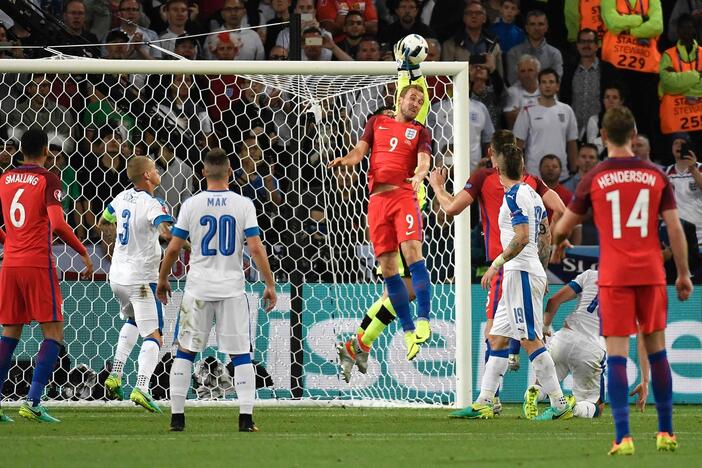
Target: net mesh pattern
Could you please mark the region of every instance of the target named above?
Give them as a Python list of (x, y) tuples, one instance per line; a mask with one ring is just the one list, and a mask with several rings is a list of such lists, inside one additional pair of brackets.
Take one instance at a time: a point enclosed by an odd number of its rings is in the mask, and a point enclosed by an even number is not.
[[(354, 148), (371, 113), (384, 106), (394, 108), (395, 76), (317, 76), (263, 75), (235, 76), (64, 74), (3, 74), (0, 86), (0, 136), (5, 142), (0, 159), (1, 171), (22, 163), (17, 143), (25, 129), (38, 124), (50, 134), (50, 156), (46, 166), (62, 179), (66, 219), (89, 250), (97, 269), (94, 281), (77, 281), (81, 265), (78, 255), (56, 240), (53, 248), (59, 270), (65, 320), (65, 347), (46, 394), (49, 399), (105, 399), (103, 383), (110, 371), (119, 331), (124, 322), (106, 277), (109, 272), (112, 246), (97, 223), (108, 201), (130, 185), (126, 175), (126, 160), (133, 155), (148, 155), (156, 160), (163, 179), (156, 193), (176, 216), (182, 201), (204, 188), (201, 159), (210, 148), (220, 147), (229, 153), (234, 174), (230, 189), (253, 199), (278, 286), (280, 304), (268, 315), (258, 305), (263, 288), (256, 268), (245, 254), (252, 333), (252, 354), (257, 370), (258, 399), (336, 399), (449, 403), (455, 399), (455, 341), (453, 295), (453, 222), (429, 198), (423, 213), (425, 232), (425, 254), (434, 285), (432, 339), (414, 362), (405, 361), (402, 331), (394, 321), (373, 346), (367, 375), (354, 371), (350, 385), (341, 379), (334, 345), (354, 334), (368, 308), (382, 293), (382, 281), (377, 277), (366, 225), (367, 193), (366, 182), (367, 160), (353, 169), (327, 170), (326, 163)], [(217, 352), (213, 335), (206, 351), (197, 357), (190, 399), (235, 399), (229, 357)], [(427, 124), (434, 135), (434, 165), (450, 168), (452, 144), (450, 78), (429, 77), (432, 110)], [(183, 252), (173, 271), (174, 297), (164, 311), (162, 359), (150, 384), (155, 398), (166, 399), (175, 327), (189, 255)], [(41, 335), (38, 325), (26, 327), (2, 397), (14, 401), (26, 396)], [(125, 367), (124, 382), (127, 391), (135, 384), (139, 339)]]

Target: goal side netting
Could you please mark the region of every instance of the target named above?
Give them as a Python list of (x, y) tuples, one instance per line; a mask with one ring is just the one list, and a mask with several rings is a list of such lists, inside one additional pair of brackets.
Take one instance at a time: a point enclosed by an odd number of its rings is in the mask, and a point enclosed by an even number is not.
[[(253, 358), (257, 375), (257, 399), (272, 404), (293, 401), (373, 405), (469, 403), (471, 394), (470, 258), (468, 213), (451, 220), (429, 196), (422, 213), (425, 229), (424, 251), (433, 284), (432, 338), (413, 362), (406, 362), (402, 329), (393, 321), (373, 346), (366, 375), (355, 370), (349, 385), (342, 380), (334, 346), (355, 333), (367, 310), (383, 292), (367, 230), (367, 162), (352, 169), (328, 170), (325, 165), (334, 158), (345, 155), (355, 145), (370, 114), (385, 106), (393, 108), (397, 77), (392, 63), (116, 61), (84, 59), (2, 60), (0, 107), (1, 172), (22, 162), (17, 145), (25, 129), (39, 124), (50, 135), (49, 169), (61, 177), (64, 193), (63, 206), (69, 223), (88, 248), (97, 269), (93, 281), (80, 281), (81, 259), (58, 240), (53, 244), (64, 301), (65, 345), (46, 395), (55, 401), (105, 401), (104, 380), (109, 373), (123, 319), (108, 282), (112, 247), (97, 223), (107, 202), (130, 184), (126, 176), (126, 160), (133, 155), (151, 155), (163, 177), (156, 193), (176, 216), (182, 201), (204, 188), (201, 159), (210, 148), (221, 147), (230, 155), (234, 176), (229, 188), (253, 199), (279, 292), (279, 303), (269, 315), (260, 307), (261, 279), (253, 261), (245, 254)], [(433, 166), (448, 168), (455, 189), (468, 177), (468, 64), (424, 63), (432, 106), (427, 123), (433, 135)], [(236, 401), (229, 358), (217, 351), (213, 333), (206, 351), (196, 357), (190, 401)], [(150, 387), (155, 398), (168, 400), (168, 375), (174, 351), (174, 333), (189, 257), (183, 252), (172, 273), (174, 297), (163, 309), (164, 347)], [(21, 400), (30, 385), (34, 357), (42, 340), (39, 326), (26, 327), (2, 395), (5, 401)], [(125, 368), (124, 383), (128, 390), (136, 383), (137, 343)]]

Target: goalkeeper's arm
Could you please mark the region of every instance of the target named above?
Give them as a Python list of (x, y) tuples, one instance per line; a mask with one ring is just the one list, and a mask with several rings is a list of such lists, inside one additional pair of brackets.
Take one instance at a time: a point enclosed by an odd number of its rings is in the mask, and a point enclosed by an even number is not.
[(404, 53), (400, 48), (401, 40), (395, 45), (394, 52), (398, 67), (398, 76), (395, 99), (396, 106), (395, 110), (396, 114), (400, 112), (399, 105), (399, 97), (402, 90), (407, 86), (413, 84), (419, 85), (423, 89), (424, 101), (422, 106), (415, 120), (421, 124), (426, 125), (426, 121), (430, 106), (430, 98), (426, 81), (422, 74), (421, 69), (419, 65), (413, 65), (405, 58)]

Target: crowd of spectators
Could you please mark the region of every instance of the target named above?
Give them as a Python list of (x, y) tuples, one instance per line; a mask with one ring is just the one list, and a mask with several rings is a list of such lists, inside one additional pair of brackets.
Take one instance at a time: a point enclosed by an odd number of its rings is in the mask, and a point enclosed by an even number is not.
[[(660, 165), (673, 182), (683, 218), (695, 226), (699, 243), (702, 239), (702, 177), (696, 155), (702, 153), (702, 101), (688, 120), (672, 121), (658, 108), (694, 107), (702, 96), (702, 75), (697, 40), (702, 32), (702, 0), (600, 0), (601, 16), (583, 18), (578, 0), (216, 0), (66, 0), (62, 3), (25, 0), (61, 22), (64, 33), (57, 35), (53, 44), (61, 53), (114, 59), (287, 60), (291, 53), (291, 13), (301, 13), (301, 58), (305, 61), (364, 61), (393, 60), (392, 45), (409, 33), (419, 33), (429, 41), (428, 61), (470, 61), (470, 170), (487, 164), (486, 147), (495, 129), (512, 129), (525, 151), (527, 171), (540, 176), (568, 202), (579, 180), (607, 154), (599, 131), (604, 110), (625, 104), (634, 110), (640, 134), (633, 145), (636, 155)], [(321, 110), (299, 105), (283, 86), (276, 88), (235, 76), (145, 75), (63, 76), (5, 74), (0, 82), (0, 171), (17, 164), (17, 139), (28, 126), (39, 125), (52, 135), (52, 169), (61, 175), (67, 195), (63, 203), (80, 238), (108, 250), (95, 223), (107, 199), (128, 185), (123, 167), (131, 154), (151, 154), (164, 176), (158, 193), (176, 213), (181, 202), (201, 186), (200, 158), (210, 148), (219, 146), (230, 152), (234, 171), (232, 188), (252, 198), (265, 217), (264, 232), (280, 260), (295, 263), (304, 250), (317, 249), (305, 268), (324, 281), (327, 269), (365, 239), (364, 220), (346, 212), (355, 174), (325, 174), (322, 163), (332, 150), (342, 154), (356, 142), (368, 115), (385, 106), (393, 107), (394, 86), (356, 89)], [(427, 124), (434, 134), (436, 160), (452, 169), (452, 86), (448, 79), (429, 77), (431, 108)], [(2, 58), (36, 57), (48, 53), (31, 45), (46, 44), (46, 38), (23, 21), (0, 11), (0, 47)], [(660, 58), (653, 71), (648, 60), (611, 59), (611, 35), (626, 37), (632, 45)], [(428, 207), (432, 239), (444, 246), (450, 219)], [(597, 244), (596, 231), (585, 223), (578, 241)], [(348, 233), (331, 243), (338, 252), (325, 252), (321, 238)], [(349, 222), (328, 231), (334, 212)], [(298, 238), (298, 251), (284, 246), (286, 234)], [(322, 188), (325, 177), (336, 181), (330, 194)], [(328, 220), (317, 208), (326, 205)]]

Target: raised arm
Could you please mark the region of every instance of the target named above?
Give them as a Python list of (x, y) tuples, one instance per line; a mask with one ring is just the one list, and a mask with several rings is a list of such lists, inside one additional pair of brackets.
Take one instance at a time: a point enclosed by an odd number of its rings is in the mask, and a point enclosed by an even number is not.
[(329, 163), (327, 167), (331, 168), (343, 166), (354, 166), (360, 163), (363, 159), (367, 153), (370, 147), (366, 141), (360, 140), (356, 145), (347, 155), (342, 157), (336, 158)]
[(454, 196), (447, 192), (445, 186), (447, 171), (445, 168), (436, 168), (431, 173), (429, 177), (429, 181), (434, 191), (436, 197), (439, 201), (441, 208), (449, 215), (454, 216), (459, 214), (464, 211), (466, 207), (473, 203), (473, 198), (468, 192), (462, 190)]

